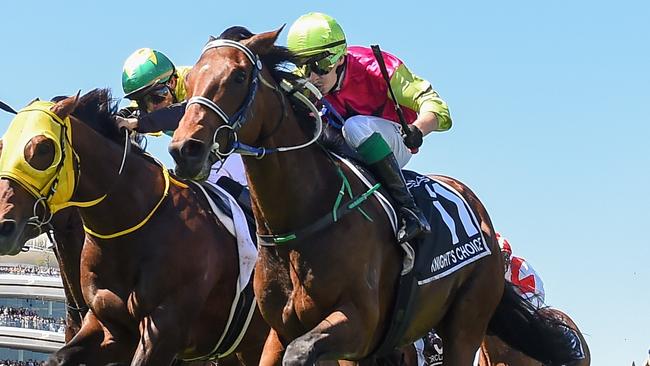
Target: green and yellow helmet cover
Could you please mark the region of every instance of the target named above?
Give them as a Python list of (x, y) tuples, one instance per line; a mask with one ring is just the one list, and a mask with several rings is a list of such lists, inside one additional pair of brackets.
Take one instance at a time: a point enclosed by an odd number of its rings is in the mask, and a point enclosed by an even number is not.
[(123, 90), (127, 98), (156, 84), (167, 82), (174, 73), (175, 68), (172, 62), (161, 52), (148, 48), (142, 48), (137, 50), (127, 58), (123, 66), (122, 81)]
[(312, 56), (327, 52), (331, 55), (329, 57), (330, 64), (334, 64), (341, 57), (345, 54), (347, 50), (346, 39), (343, 30), (336, 20), (328, 15), (316, 12), (312, 12), (304, 15), (297, 19), (292, 25), (289, 30), (287, 41), (287, 48), (298, 56), (306, 59)]
[[(57, 190), (48, 200), (48, 204), (52, 213), (68, 206), (75, 187), (75, 173), (73, 164), (72, 135), (69, 116), (63, 120), (50, 110), (54, 103), (42, 101), (36, 101), (21, 110), (12, 121), (2, 138), (3, 144), (2, 152), (0, 156), (0, 176), (5, 177), (17, 182), (36, 197), (42, 197), (48, 194), (56, 178), (58, 178)], [(25, 160), (24, 151), (25, 147), (34, 136), (43, 135), (51, 140), (54, 144), (55, 155), (52, 164), (44, 170), (40, 170), (33, 167)], [(63, 166), (59, 169), (63, 157)], [(65, 136), (61, 135), (65, 132)]]

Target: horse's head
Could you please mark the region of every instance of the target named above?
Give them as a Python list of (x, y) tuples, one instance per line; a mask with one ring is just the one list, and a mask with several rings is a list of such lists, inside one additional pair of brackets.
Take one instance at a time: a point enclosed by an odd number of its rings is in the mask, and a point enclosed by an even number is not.
[(62, 208), (61, 204), (71, 196), (75, 177), (73, 162), (75, 157), (71, 147), (70, 115), (76, 106), (78, 97), (70, 97), (56, 103), (35, 101), (20, 111), (13, 120), (4, 135), (0, 144), (0, 255), (13, 255), (18, 254), (27, 240), (40, 234), (42, 226), (48, 223), (53, 213)]
[(287, 61), (292, 62), (291, 55), (286, 49), (273, 45), (282, 29), (254, 35), (242, 27), (233, 27), (223, 33), (219, 39), (211, 39), (203, 49), (202, 55), (187, 77), (186, 84), (189, 99), (185, 114), (174, 134), (169, 150), (177, 165), (176, 170), (177, 174), (190, 178), (202, 178), (209, 172), (211, 151), (225, 155), (232, 152), (233, 141), (239, 141), (251, 145), (255, 144), (268, 126), (264, 126), (264, 121), (272, 118), (268, 115), (264, 115), (261, 108), (269, 105), (271, 97), (278, 103), (277, 88), (272, 78), (275, 66)]

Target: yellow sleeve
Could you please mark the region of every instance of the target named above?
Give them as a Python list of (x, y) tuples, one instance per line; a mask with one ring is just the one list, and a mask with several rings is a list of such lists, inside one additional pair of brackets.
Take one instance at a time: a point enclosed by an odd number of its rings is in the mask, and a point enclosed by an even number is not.
[(436, 114), (438, 121), (438, 127), (437, 131), (445, 131), (450, 129), (452, 122), (447, 104), (439, 97), (438, 93), (434, 90), (429, 82), (415, 75), (402, 63), (394, 72), (390, 80), (391, 87), (399, 104), (415, 111), (419, 114), (426, 112), (431, 112)]
[(177, 99), (180, 102), (185, 101), (187, 97), (187, 93), (185, 83), (186, 77), (192, 67), (190, 66), (181, 66), (176, 68), (176, 73), (178, 77), (177, 83), (174, 91)]

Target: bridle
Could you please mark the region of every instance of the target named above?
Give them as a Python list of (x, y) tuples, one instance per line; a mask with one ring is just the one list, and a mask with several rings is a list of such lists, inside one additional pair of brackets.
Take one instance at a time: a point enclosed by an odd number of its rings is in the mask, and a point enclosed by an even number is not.
[[(89, 201), (71, 201), (70, 199), (76, 190), (81, 172), (80, 158), (73, 148), (70, 117), (61, 118), (49, 110), (51, 103), (45, 102), (37, 102), (37, 105), (31, 105), (18, 112), (17, 115), (28, 112), (35, 112), (44, 113), (51, 124), (58, 125), (59, 133), (56, 137), (60, 151), (60, 157), (51, 176), (41, 187), (34, 184), (32, 180), (26, 177), (24, 172), (11, 166), (1, 166), (0, 178), (5, 178), (15, 182), (20, 185), (35, 199), (32, 215), (26, 220), (26, 224), (35, 227), (39, 236), (43, 231), (43, 227), (47, 227), (49, 233), (52, 229), (51, 221), (54, 214), (61, 209), (72, 206), (81, 207), (91, 207), (103, 201), (112, 190), (124, 170), (126, 158), (130, 150), (130, 144), (127, 130), (125, 130), (125, 141), (121, 164), (112, 185), (104, 195)], [(66, 180), (61, 178), (64, 172), (72, 177)], [(18, 123), (27, 123), (30, 121), (26, 120)], [(39, 214), (42, 207), (43, 215)]]
[[(228, 47), (237, 49), (243, 52), (253, 66), (251, 80), (248, 92), (240, 108), (231, 116), (212, 100), (203, 96), (194, 96), (188, 99), (186, 109), (193, 104), (198, 104), (212, 111), (225, 123), (216, 129), (213, 136), (210, 151), (220, 157), (226, 157), (234, 153), (245, 155), (254, 156), (260, 159), (271, 153), (282, 152), (296, 150), (309, 146), (318, 140), (322, 131), (322, 125), (318, 110), (309, 99), (300, 93), (296, 93), (293, 85), (284, 79), (280, 84), (280, 88), (265, 79), (261, 73), (263, 65), (258, 55), (254, 54), (249, 48), (238, 42), (230, 40), (217, 39), (209, 42), (202, 49), (202, 55), (208, 50), (221, 47)], [(281, 94), (285, 92), (294, 96), (308, 107), (311, 111), (317, 124), (314, 136), (305, 143), (293, 146), (271, 148), (250, 146), (239, 141), (237, 133), (248, 120), (246, 117), (253, 104), (260, 83)], [(220, 151), (220, 146), (216, 139), (222, 130), (229, 130), (232, 136), (232, 145), (227, 152)], [(305, 81), (303, 86), (309, 89), (319, 100), (323, 97), (314, 86)]]

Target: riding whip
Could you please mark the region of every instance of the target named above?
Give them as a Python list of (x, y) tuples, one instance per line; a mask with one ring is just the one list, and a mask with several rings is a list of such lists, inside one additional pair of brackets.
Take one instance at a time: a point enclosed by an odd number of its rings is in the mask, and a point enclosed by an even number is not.
[(396, 112), (398, 116), (400, 125), (401, 125), (404, 136), (409, 136), (411, 134), (411, 130), (409, 129), (404, 117), (402, 109), (397, 101), (393, 91), (390, 84), (390, 81), (385, 63), (379, 45), (371, 45), (371, 48), (375, 57), (377, 60), (383, 77), (386, 82), (390, 95), (394, 103)]

